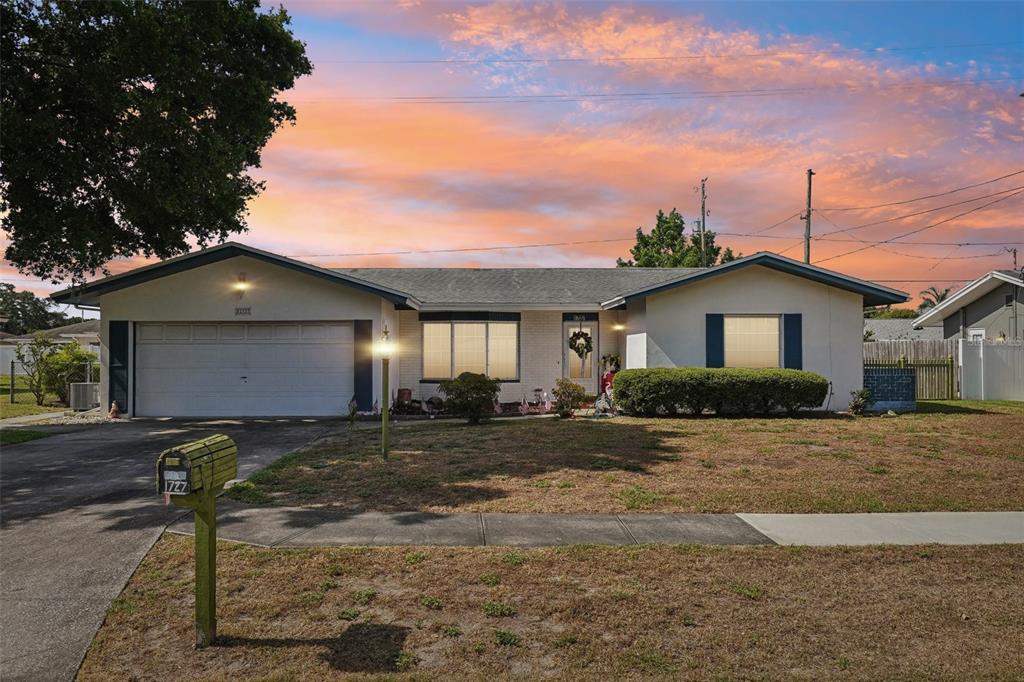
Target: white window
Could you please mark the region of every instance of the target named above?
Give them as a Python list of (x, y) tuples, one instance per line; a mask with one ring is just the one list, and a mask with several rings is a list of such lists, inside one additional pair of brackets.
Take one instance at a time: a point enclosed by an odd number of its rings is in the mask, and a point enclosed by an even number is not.
[(423, 324), (423, 374), (425, 378), (448, 378), (451, 373), (452, 348), (451, 329), (451, 324), (447, 322), (438, 323), (427, 322)]
[(423, 379), (436, 380), (453, 378), (464, 372), (482, 373), (494, 379), (513, 380), (518, 379), (518, 322), (497, 322), (457, 321), (453, 322), (423, 322)]
[(986, 333), (984, 328), (972, 328), (968, 330), (968, 341), (983, 341), (986, 337)]
[(780, 368), (780, 316), (750, 316), (746, 315), (728, 316), (724, 316), (724, 363), (726, 367), (749, 368)]

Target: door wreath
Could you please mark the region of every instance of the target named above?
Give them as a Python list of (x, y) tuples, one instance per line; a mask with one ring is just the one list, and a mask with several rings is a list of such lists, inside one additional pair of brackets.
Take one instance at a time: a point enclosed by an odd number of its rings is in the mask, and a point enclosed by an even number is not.
[(568, 346), (572, 351), (576, 353), (581, 360), (585, 359), (593, 350), (593, 342), (590, 334), (581, 329), (572, 333), (568, 341)]

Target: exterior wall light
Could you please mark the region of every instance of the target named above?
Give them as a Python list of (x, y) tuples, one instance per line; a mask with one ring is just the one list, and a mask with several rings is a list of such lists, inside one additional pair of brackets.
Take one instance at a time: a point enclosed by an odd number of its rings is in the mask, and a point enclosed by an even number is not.
[(625, 325), (618, 323), (619, 324), (614, 324), (612, 328), (615, 331), (624, 331), (625, 329)]
[(250, 287), (250, 285), (247, 280), (245, 273), (239, 273), (236, 281), (232, 286), (240, 299)]

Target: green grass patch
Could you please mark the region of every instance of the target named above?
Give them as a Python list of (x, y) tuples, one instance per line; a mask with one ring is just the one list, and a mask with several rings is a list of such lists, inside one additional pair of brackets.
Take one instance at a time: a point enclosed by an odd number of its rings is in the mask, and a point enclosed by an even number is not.
[(495, 642), (500, 646), (511, 647), (515, 647), (521, 645), (521, 640), (520, 636), (513, 632), (507, 630), (495, 629)]
[(762, 587), (752, 584), (736, 583), (730, 586), (730, 589), (736, 594), (750, 600), (759, 600), (767, 594)]
[(442, 600), (436, 597), (432, 596), (424, 596), (420, 601), (421, 605), (428, 609), (435, 610), (440, 610), (443, 608), (443, 604)]
[(501, 562), (506, 565), (513, 566), (520, 566), (526, 563), (528, 559), (526, 555), (516, 552), (506, 552), (501, 558)]
[(19, 429), (2, 429), (0, 432), (0, 445), (4, 446), (8, 446), (47, 437), (50, 433), (39, 431)]
[(483, 604), (482, 610), (484, 614), (491, 617), (511, 617), (516, 615), (517, 611), (514, 606), (494, 601), (488, 601)]
[(627, 508), (632, 510), (648, 508), (651, 507), (661, 500), (662, 496), (654, 492), (639, 486), (634, 485), (624, 489), (617, 494)]
[(271, 496), (266, 492), (258, 487), (250, 481), (246, 480), (237, 483), (227, 490), (225, 494), (228, 498), (247, 504), (260, 505), (269, 504), (272, 500)]
[(365, 589), (352, 592), (352, 598), (355, 603), (361, 605), (367, 605), (374, 601), (378, 594), (375, 589)]
[(491, 573), (480, 576), (479, 581), (488, 586), (496, 586), (500, 584), (500, 579), (498, 575)]
[(358, 609), (352, 608), (347, 608), (338, 612), (337, 617), (340, 621), (341, 620), (350, 622), (355, 620), (359, 617), (361, 613)]

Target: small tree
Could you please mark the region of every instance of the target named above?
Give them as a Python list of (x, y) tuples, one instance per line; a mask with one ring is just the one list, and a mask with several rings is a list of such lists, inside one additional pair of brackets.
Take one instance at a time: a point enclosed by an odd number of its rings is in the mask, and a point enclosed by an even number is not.
[(454, 380), (442, 381), (439, 386), (439, 390), (446, 396), (446, 402), (448, 410), (457, 416), (466, 418), (470, 424), (477, 424), (494, 412), (494, 405), (500, 389), (500, 382), (483, 374), (464, 372)]
[(65, 345), (60, 349), (48, 356), (44, 364), (44, 385), (48, 391), (56, 394), (61, 402), (68, 404), (69, 400), (69, 382), (78, 377), (86, 378), (86, 368), (90, 362), (97, 362), (96, 354), (81, 347), (78, 343), (74, 341)]
[[(46, 396), (47, 386), (48, 359), (57, 351), (52, 340), (41, 334), (36, 334), (30, 343), (16, 345), (15, 352), (17, 360), (22, 366), (26, 383), (35, 400), (37, 405), (42, 405)], [(11, 390), (15, 390), (12, 385)]]
[(586, 397), (586, 392), (583, 386), (565, 378), (559, 378), (556, 382), (556, 386), (553, 393), (558, 414), (564, 417), (569, 417), (573, 416), (574, 411), (582, 405)]

